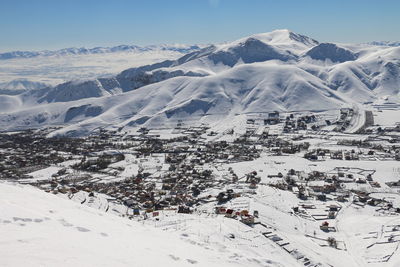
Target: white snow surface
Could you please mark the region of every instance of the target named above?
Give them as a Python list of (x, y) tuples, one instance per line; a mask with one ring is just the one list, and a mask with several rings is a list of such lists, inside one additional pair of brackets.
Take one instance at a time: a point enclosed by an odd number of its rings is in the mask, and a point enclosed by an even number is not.
[[(221, 234), (215, 234), (218, 228), (208, 226), (211, 221), (221, 224), (219, 220), (205, 218), (186, 222), (190, 225), (187, 231), (164, 231), (151, 225), (143, 224), (97, 210), (44, 192), (32, 187), (4, 183), (0, 183), (0, 234), (2, 238), (0, 244), (0, 266), (139, 266), (298, 266), (296, 261), (271, 245), (267, 248), (256, 245), (253, 249), (243, 250), (240, 245), (243, 241), (230, 241)], [(230, 228), (230, 230), (248, 227), (234, 220), (226, 219), (228, 222), (220, 232)], [(209, 238), (220, 238), (220, 242), (204, 241), (206, 231)], [(203, 235), (197, 235), (197, 231), (201, 231)]]

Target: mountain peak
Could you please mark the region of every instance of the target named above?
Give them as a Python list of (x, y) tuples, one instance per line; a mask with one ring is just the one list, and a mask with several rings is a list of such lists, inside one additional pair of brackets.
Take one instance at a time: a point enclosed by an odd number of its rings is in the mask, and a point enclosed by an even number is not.
[(313, 46), (318, 45), (318, 41), (315, 40), (311, 38), (301, 34), (295, 33), (287, 29), (279, 29), (271, 32), (256, 34), (252, 36), (251, 37), (259, 39), (264, 42), (275, 45), (280, 44), (293, 44), (293, 42), (298, 43), (300, 43), (307, 46)]
[(287, 29), (280, 29), (265, 33), (255, 34), (245, 38), (238, 40), (238, 42), (244, 42), (249, 38), (253, 39), (257, 39), (269, 45), (289, 51), (295, 54), (298, 54), (315, 46), (319, 44), (319, 42), (309, 37), (291, 31)]

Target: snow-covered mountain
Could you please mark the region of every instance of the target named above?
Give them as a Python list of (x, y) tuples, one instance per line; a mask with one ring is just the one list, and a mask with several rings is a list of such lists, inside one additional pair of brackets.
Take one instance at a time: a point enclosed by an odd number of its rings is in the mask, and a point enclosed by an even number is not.
[(396, 47), (400, 46), (400, 42), (398, 41), (375, 41), (367, 43), (371, 45), (384, 46), (391, 46)]
[(17, 79), (8, 82), (0, 83), (0, 94), (8, 94), (12, 95), (19, 94), (23, 92), (31, 90), (35, 90), (45, 88), (49, 86), (48, 84), (41, 82), (32, 81), (25, 79)]
[(340, 47), (335, 44), (329, 43), (322, 43), (318, 45), (309, 50), (305, 55), (313, 59), (323, 61), (329, 60), (333, 62), (338, 62), (340, 63), (348, 61), (353, 61), (357, 59), (357, 55), (351, 51), (347, 49)]
[(69, 125), (60, 133), (85, 134), (96, 128), (112, 125), (121, 129), (143, 125), (150, 126), (168, 125), (180, 119), (210, 122), (230, 119), (238, 114), (263, 113), (274, 110), (284, 111), (311, 110), (317, 111), (335, 109), (355, 103), (371, 102), (384, 98), (394, 102), (399, 101), (400, 79), (400, 47), (385, 46), (320, 43), (313, 39), (287, 30), (277, 30), (272, 32), (250, 36), (233, 42), (209, 46), (175, 59), (125, 70), (114, 77), (81, 81), (77, 80), (16, 96), (0, 96), (1, 107), (0, 124), (7, 129), (38, 127), (46, 125)]
[(139, 46), (135, 45), (122, 45), (111, 47), (106, 47), (84, 48), (85, 47), (78, 48), (74, 47), (57, 50), (30, 51), (15, 51), (0, 53), (0, 60), (3, 60), (17, 58), (50, 57), (58, 56), (77, 55), (102, 54), (110, 53), (125, 52), (134, 52), (163, 51), (173, 51), (181, 53), (187, 53), (201, 48), (201, 46), (195, 45), (187, 45), (181, 44), (171, 45), (164, 44), (160, 45)]

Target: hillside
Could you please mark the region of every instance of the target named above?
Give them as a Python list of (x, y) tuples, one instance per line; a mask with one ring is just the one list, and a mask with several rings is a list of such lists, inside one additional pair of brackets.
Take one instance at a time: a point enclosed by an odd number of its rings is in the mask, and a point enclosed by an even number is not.
[[(178, 231), (164, 231), (160, 229), (98, 210), (44, 192), (32, 187), (0, 183), (0, 192), (2, 196), (0, 203), (0, 232), (2, 239), (0, 246), (2, 256), (0, 261), (2, 266), (136, 266), (231, 266), (235, 264), (253, 266), (298, 266), (293, 258), (285, 258), (285, 254), (272, 246), (261, 256), (257, 248), (245, 251), (228, 246), (223, 247), (222, 243), (207, 243), (203, 241), (202, 237)], [(247, 227), (237, 222), (235, 226), (227, 224), (230, 230)], [(188, 224), (198, 227), (195, 222), (188, 220)]]

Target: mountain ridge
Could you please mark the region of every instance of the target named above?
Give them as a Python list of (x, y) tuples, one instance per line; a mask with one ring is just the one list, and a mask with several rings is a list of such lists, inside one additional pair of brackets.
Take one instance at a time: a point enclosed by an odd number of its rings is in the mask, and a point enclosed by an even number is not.
[(55, 56), (78, 55), (100, 54), (104, 53), (129, 52), (141, 52), (150, 51), (167, 50), (179, 52), (183, 53), (187, 53), (193, 50), (197, 50), (205, 45), (191, 45), (177, 44), (173, 45), (161, 44), (159, 45), (138, 46), (136, 45), (121, 45), (109, 47), (97, 47), (91, 48), (79, 47), (72, 47), (55, 50), (28, 51), (12, 51), (0, 53), (0, 60), (3, 60), (17, 58), (32, 58), (41, 56), (46, 57)]

